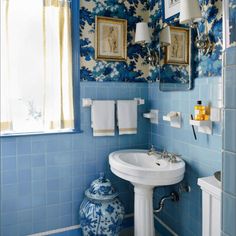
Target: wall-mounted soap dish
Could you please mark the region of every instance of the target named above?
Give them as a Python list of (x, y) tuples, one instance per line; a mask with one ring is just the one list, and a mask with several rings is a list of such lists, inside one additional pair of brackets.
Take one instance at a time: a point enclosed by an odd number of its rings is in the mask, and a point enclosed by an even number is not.
[(165, 116), (163, 116), (163, 120), (165, 121), (169, 121), (171, 126), (172, 127), (177, 128), (181, 128), (181, 113), (179, 112), (172, 112), (174, 111), (170, 112)]
[(158, 110), (152, 109), (149, 113), (145, 113), (143, 114), (144, 118), (150, 119), (150, 122), (154, 124), (158, 124), (158, 115), (159, 111)]
[(198, 132), (209, 134), (212, 134), (212, 121), (210, 120), (201, 120), (203, 121), (197, 120), (190, 120), (189, 123), (190, 121), (190, 125), (196, 126), (198, 128)]

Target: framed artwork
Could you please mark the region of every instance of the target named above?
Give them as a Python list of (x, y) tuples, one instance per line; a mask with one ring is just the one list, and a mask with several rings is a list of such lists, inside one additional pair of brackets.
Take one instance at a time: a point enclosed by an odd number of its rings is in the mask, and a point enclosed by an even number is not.
[(180, 11), (179, 6), (180, 8), (180, 0), (162, 0), (162, 2), (163, 8), (162, 6), (163, 14), (163, 19), (166, 23), (167, 22), (174, 18)]
[(121, 61), (125, 61), (127, 58), (127, 21), (128, 20), (105, 17), (98, 16), (97, 15), (96, 20), (95, 47), (95, 59), (100, 60)]
[(180, 64), (184, 65), (188, 65), (189, 63), (190, 43), (189, 45), (190, 39), (190, 34), (189, 29), (185, 28), (179, 27), (170, 26), (171, 42), (171, 44), (170, 45), (166, 47), (166, 52), (165, 63), (168, 64), (175, 64), (179, 65)]

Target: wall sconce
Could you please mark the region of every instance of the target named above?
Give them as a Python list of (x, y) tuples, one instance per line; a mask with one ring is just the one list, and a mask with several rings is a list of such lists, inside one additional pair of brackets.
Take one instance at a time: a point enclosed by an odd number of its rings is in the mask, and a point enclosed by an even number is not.
[(212, 52), (213, 47), (214, 45), (211, 41), (209, 37), (208, 33), (200, 33), (198, 28), (197, 26), (198, 22), (202, 20), (203, 19), (201, 13), (200, 6), (199, 8), (198, 0), (180, 0), (180, 9), (181, 9), (179, 18), (179, 22), (182, 24), (188, 24), (191, 28), (195, 28), (197, 31), (197, 37), (195, 41), (195, 46), (205, 55), (211, 52)]
[(171, 39), (170, 28), (171, 27), (167, 26), (161, 30), (160, 35), (160, 46), (162, 47), (166, 47), (170, 45), (171, 43)]
[(135, 39), (135, 43), (139, 43), (140, 44), (144, 47), (146, 47), (148, 52), (147, 61), (149, 63), (153, 66), (157, 66), (159, 62), (159, 58), (158, 54), (155, 50), (151, 50), (149, 47), (151, 40), (149, 31), (148, 26), (149, 25), (145, 22), (141, 22), (136, 24)]

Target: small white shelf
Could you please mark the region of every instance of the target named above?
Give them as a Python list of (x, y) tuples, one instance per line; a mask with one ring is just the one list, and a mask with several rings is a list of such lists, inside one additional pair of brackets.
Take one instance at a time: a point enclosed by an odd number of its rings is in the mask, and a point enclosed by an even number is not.
[(171, 127), (177, 128), (181, 128), (181, 113), (179, 112), (175, 112), (171, 111), (173, 112), (169, 112), (167, 115), (163, 116), (163, 120), (166, 121), (170, 122)]
[(209, 134), (212, 134), (212, 121), (210, 120), (205, 121), (207, 120), (200, 121), (198, 120), (191, 120), (189, 121), (190, 125), (196, 126), (198, 128), (198, 132)]
[(145, 113), (144, 112), (143, 117), (151, 120), (149, 121), (154, 124), (158, 124), (159, 123), (158, 119), (158, 115), (159, 111), (154, 109), (151, 109), (149, 113)]

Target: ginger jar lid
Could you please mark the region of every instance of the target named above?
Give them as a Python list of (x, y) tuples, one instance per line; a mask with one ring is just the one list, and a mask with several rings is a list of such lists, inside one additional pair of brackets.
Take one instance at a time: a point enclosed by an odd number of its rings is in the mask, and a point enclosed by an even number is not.
[(100, 173), (100, 177), (92, 182), (89, 188), (85, 192), (86, 197), (87, 197), (90, 199), (103, 201), (106, 200), (110, 200), (118, 196), (118, 194), (115, 190), (111, 184), (110, 180), (106, 178), (105, 177), (104, 173)]

